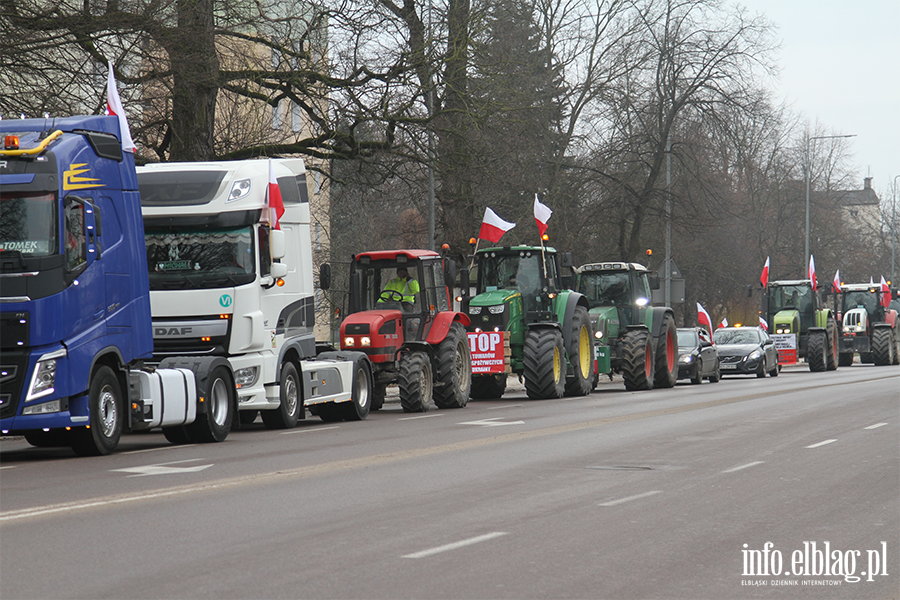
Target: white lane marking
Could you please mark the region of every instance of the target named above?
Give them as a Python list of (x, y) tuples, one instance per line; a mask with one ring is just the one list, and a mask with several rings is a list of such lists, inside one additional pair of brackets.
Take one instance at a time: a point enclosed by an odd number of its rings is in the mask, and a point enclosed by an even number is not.
[(883, 422), (881, 423), (874, 424), (865, 428), (863, 429), (870, 430), (885, 426), (889, 424)]
[(764, 464), (764, 461), (755, 461), (750, 463), (735, 467), (722, 471), (722, 473), (730, 473), (752, 467), (757, 465)]
[(521, 407), (524, 405), (522, 404), (513, 404), (511, 405), (507, 405), (491, 407), (487, 407), (486, 410), (494, 410), (510, 408), (517, 407)]
[(838, 441), (835, 439), (829, 439), (818, 443), (807, 446), (804, 448), (816, 448)]
[(524, 424), (524, 421), (500, 422), (498, 421), (503, 417), (492, 418), (484, 419), (476, 421), (464, 422), (458, 423), (458, 425), (469, 425), (484, 426), (488, 427), (497, 426)]
[(169, 465), (187, 462), (193, 462), (202, 459), (188, 459), (186, 460), (136, 467), (112, 470), (112, 472), (120, 472), (131, 473), (130, 477), (136, 477), (154, 475), (162, 475), (192, 473), (201, 471), (213, 466), (212, 464), (189, 467), (172, 467), (167, 465)]
[(8, 469), (15, 468), (15, 466), (0, 466), (0, 470), (4, 469)]
[(414, 553), (402, 556), (402, 558), (411, 558), (416, 559), (431, 556), (440, 553), (457, 549), (503, 536), (508, 534), (505, 532), (495, 532), (471, 538), (457, 542)]
[(434, 413), (436, 414), (422, 415), (397, 419), (402, 421), (409, 420), (413, 420), (426, 418), (447, 416), (446, 414), (440, 413)]
[(293, 434), (313, 432), (327, 430), (336, 429), (340, 426), (328, 426), (326, 427), (316, 427), (308, 429), (298, 429), (282, 432), (281, 431), (281, 435), (289, 435)]
[(599, 504), (599, 506), (603, 506), (607, 507), (614, 506), (628, 502), (652, 496), (663, 492), (659, 491), (651, 491), (645, 493), (623, 498)]
[(162, 450), (169, 450), (183, 448), (187, 448), (192, 447), (197, 445), (195, 444), (190, 444), (182, 445), (172, 444), (174, 445), (162, 446), (162, 447), (137, 450), (122, 452), (122, 454), (131, 454), (151, 452)]

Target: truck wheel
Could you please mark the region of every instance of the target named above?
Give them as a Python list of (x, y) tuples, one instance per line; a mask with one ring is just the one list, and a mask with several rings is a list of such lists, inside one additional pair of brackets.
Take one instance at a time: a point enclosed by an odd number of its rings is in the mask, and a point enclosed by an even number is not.
[(471, 396), (474, 399), (499, 399), (504, 394), (507, 382), (507, 374), (486, 375), (472, 375)]
[(550, 399), (563, 397), (565, 391), (566, 369), (565, 352), (562, 333), (557, 329), (541, 328), (531, 330), (526, 333), (523, 355), (525, 386), (528, 397), (534, 399)]
[(370, 411), (375, 411), (379, 410), (383, 407), (386, 396), (386, 390), (387, 384), (381, 383), (374, 383), (372, 390), (372, 398)]
[(649, 390), (653, 388), (654, 381), (653, 356), (651, 344), (651, 337), (648, 331), (642, 329), (627, 331), (622, 341), (622, 348), (623, 374), (626, 390), (630, 391)]
[(883, 327), (874, 328), (871, 344), (874, 361), (875, 366), (883, 366), (892, 364), (894, 352), (892, 334), (890, 329)]
[(76, 454), (83, 456), (107, 455), (115, 450), (121, 437), (124, 419), (124, 407), (121, 389), (114, 371), (109, 366), (100, 366), (92, 377), (88, 400), (90, 415), (90, 426), (73, 431), (72, 447)]
[(826, 332), (822, 331), (809, 332), (807, 352), (807, 360), (810, 371), (817, 372), (824, 372), (827, 368), (827, 340)]
[(371, 409), (372, 391), (372, 376), (370, 372), (369, 367), (365, 360), (361, 358), (356, 358), (353, 363), (353, 383), (351, 400), (340, 404), (343, 414), (343, 418), (348, 421), (360, 421), (366, 419)]
[(826, 331), (828, 347), (827, 350), (827, 370), (831, 371), (837, 369), (839, 365), (838, 361), (839, 345), (838, 328), (834, 319), (832, 318), (828, 318), (826, 326)]
[(587, 310), (582, 306), (576, 306), (572, 320), (569, 344), (567, 350), (568, 360), (572, 367), (572, 371), (567, 376), (565, 386), (565, 395), (570, 396), (584, 396), (590, 393), (592, 388), (591, 381), (593, 374), (593, 337)]
[(471, 385), (471, 355), (467, 335), (461, 323), (453, 322), (446, 337), (438, 346), (436, 352), (436, 371), (434, 395), (434, 401), (438, 408), (461, 408), (466, 406), (469, 397)]
[(670, 388), (674, 386), (677, 380), (677, 342), (675, 322), (672, 316), (667, 314), (664, 318), (661, 335), (657, 343), (655, 359), (655, 374), (654, 387), (661, 388)]
[(853, 365), (854, 353), (839, 353), (839, 365), (843, 367), (847, 367)]
[(300, 382), (295, 365), (291, 361), (286, 361), (282, 364), (280, 377), (279, 394), (280, 405), (277, 409), (261, 411), (263, 422), (268, 429), (287, 429), (295, 427), (299, 419), (299, 411), (304, 409), (301, 402)]
[(227, 437), (233, 417), (236, 390), (228, 368), (220, 365), (216, 367), (204, 377), (202, 373), (197, 373), (198, 391), (198, 397), (205, 397), (206, 413), (197, 413), (197, 418), (195, 422), (186, 426), (189, 436), (199, 442), (221, 442)]
[(400, 403), (404, 412), (426, 412), (432, 407), (433, 377), (430, 359), (425, 352), (414, 351), (405, 353), (401, 358), (398, 377), (398, 384), (400, 391)]

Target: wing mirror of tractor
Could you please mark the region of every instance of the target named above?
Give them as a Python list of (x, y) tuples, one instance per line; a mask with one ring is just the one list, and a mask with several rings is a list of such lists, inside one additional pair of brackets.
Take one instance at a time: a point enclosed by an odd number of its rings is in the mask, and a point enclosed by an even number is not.
[(573, 257), (571, 252), (564, 252), (560, 254), (560, 265), (563, 267), (567, 267), (571, 268), (575, 266), (574, 265)]
[(658, 274), (654, 273), (648, 276), (648, 279), (651, 290), (655, 290), (660, 289), (660, 283)]
[(274, 229), (269, 232), (270, 238), (270, 242), (271, 256), (272, 260), (279, 260), (285, 256), (285, 246), (286, 244), (284, 231)]
[(329, 263), (325, 263), (320, 266), (319, 279), (319, 286), (321, 290), (326, 291), (330, 289), (331, 281), (331, 268)]
[(445, 259), (445, 276), (446, 284), (451, 288), (455, 285), (457, 272), (457, 265), (455, 260), (447, 258), (449, 259)]
[(463, 297), (467, 297), (470, 291), (469, 268), (463, 267), (460, 271), (460, 295)]

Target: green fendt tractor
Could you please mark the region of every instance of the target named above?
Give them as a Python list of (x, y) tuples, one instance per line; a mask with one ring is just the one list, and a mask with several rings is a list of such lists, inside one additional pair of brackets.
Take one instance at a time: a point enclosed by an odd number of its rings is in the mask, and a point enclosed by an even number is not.
[(769, 282), (762, 297), (762, 314), (767, 321), (770, 335), (775, 341), (778, 352), (779, 365), (796, 363), (798, 359), (805, 358), (810, 370), (816, 372), (836, 369), (838, 365), (839, 340), (838, 329), (832, 310), (828, 308), (813, 289), (811, 279)]
[[(472, 320), (469, 329), (470, 347), (474, 348), (472, 366), (472, 397), (477, 399), (501, 397), (506, 388), (507, 376), (511, 373), (523, 376), (528, 398), (542, 399), (589, 394), (591, 389), (593, 350), (593, 337), (588, 316), (588, 301), (580, 294), (565, 288), (560, 279), (560, 267), (571, 267), (571, 254), (558, 254), (554, 248), (516, 246), (481, 249), (475, 255), (477, 273), (475, 297), (464, 299), (464, 309)], [(498, 352), (506, 351), (505, 361), (481, 361), (478, 350), (487, 347), (487, 339), (493, 337), (502, 342)]]
[(602, 262), (583, 265), (577, 269), (577, 290), (587, 298), (590, 308), (590, 319), (599, 343), (598, 350), (597, 373), (622, 373), (626, 390), (647, 390), (655, 387), (672, 388), (677, 380), (677, 343), (674, 313), (670, 307), (651, 307), (651, 290), (658, 288), (658, 277), (641, 264), (620, 262)]

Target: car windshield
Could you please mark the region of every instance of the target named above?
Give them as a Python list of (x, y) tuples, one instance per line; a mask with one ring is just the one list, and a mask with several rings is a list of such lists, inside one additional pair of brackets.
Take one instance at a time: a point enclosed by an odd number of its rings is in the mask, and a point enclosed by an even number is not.
[(684, 348), (692, 348), (698, 345), (698, 337), (696, 332), (689, 330), (685, 331), (679, 330), (677, 333), (678, 346)]
[(629, 272), (588, 272), (581, 274), (578, 291), (586, 297), (591, 308), (606, 306), (630, 306), (632, 302), (631, 283)]
[(50, 193), (26, 194), (22, 193), (0, 193), (0, 251), (18, 252), (24, 257), (41, 257), (58, 254), (58, 228), (56, 194)]
[(714, 339), (716, 344), (726, 345), (733, 344), (758, 344), (760, 341), (759, 333), (751, 329), (730, 330), (726, 329), (719, 329), (714, 334)]
[(252, 229), (248, 226), (243, 228), (201, 231), (167, 231), (163, 232), (149, 231), (145, 232), (145, 240), (151, 289), (205, 288), (228, 287), (247, 284), (255, 280), (255, 261)]

